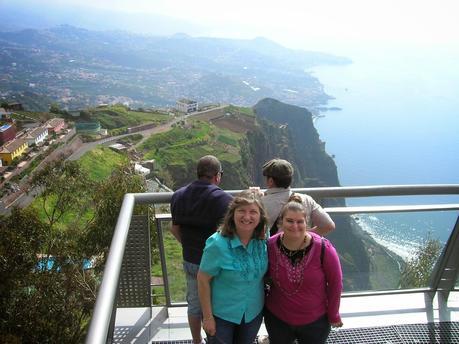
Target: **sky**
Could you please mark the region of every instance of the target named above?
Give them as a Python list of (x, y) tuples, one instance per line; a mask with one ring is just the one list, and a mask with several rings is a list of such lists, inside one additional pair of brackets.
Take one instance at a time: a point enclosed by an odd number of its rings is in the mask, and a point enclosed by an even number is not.
[[(459, 26), (457, 18), (459, 11), (459, 0), (322, 0), (318, 1), (302, 0), (238, 0), (226, 1), (204, 0), (58, 0), (0, 0), (0, 8), (2, 3), (51, 5), (68, 7), (75, 6), (82, 8), (117, 11), (130, 15), (159, 15), (189, 23), (191, 36), (210, 36), (234, 38), (253, 38), (261, 36), (271, 39), (288, 47), (340, 53), (355, 47), (372, 45), (415, 46), (426, 48), (439, 47), (446, 47), (459, 50)], [(154, 21), (143, 26), (155, 25)]]

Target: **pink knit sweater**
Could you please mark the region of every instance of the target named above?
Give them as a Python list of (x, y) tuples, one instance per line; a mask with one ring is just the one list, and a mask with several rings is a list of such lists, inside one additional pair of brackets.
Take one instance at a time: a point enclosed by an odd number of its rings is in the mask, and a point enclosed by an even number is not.
[(321, 249), (321, 237), (314, 233), (310, 232), (313, 237), (312, 246), (307, 256), (303, 258), (304, 262), (297, 265), (302, 267), (303, 272), (297, 268), (296, 274), (289, 259), (280, 252), (277, 243), (278, 238), (281, 233), (276, 234), (268, 240), (269, 274), (273, 281), (270, 292), (265, 301), (266, 306), (270, 312), (286, 323), (296, 326), (308, 324), (327, 314), (329, 322), (333, 323), (341, 320), (339, 310), (342, 287), (342, 272), (338, 255), (334, 247), (329, 241), (325, 240), (325, 249), (322, 266), (320, 261)]

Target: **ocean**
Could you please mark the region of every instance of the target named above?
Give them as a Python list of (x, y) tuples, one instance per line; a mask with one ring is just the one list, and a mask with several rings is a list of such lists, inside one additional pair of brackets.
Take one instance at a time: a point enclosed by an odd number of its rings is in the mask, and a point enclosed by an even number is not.
[[(325, 111), (314, 122), (322, 140), (326, 142), (326, 151), (335, 158), (341, 186), (400, 184), (436, 184), (459, 183), (459, 53), (446, 50), (387, 50), (381, 48), (346, 56), (353, 60), (353, 64), (342, 66), (321, 66), (308, 71), (314, 74), (324, 86), (325, 91), (336, 99), (328, 102), (327, 107), (339, 107), (340, 111)], [(411, 257), (415, 249), (429, 237), (445, 243), (453, 227), (458, 215), (457, 211), (442, 212), (377, 214), (357, 215), (361, 227), (373, 235), (376, 240), (404, 258)], [(413, 196), (409, 197), (377, 197), (369, 199), (347, 199), (347, 205), (459, 203), (459, 196)]]

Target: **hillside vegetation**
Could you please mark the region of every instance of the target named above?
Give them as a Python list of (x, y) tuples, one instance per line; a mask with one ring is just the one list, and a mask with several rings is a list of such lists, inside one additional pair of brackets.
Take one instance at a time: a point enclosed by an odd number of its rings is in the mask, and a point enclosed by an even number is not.
[[(120, 167), (125, 165), (128, 161), (127, 157), (108, 148), (103, 146), (99, 146), (84, 154), (77, 162), (85, 174), (87, 179), (91, 182), (101, 182), (109, 177), (113, 171)], [(35, 198), (31, 205), (37, 212), (39, 217), (42, 221), (46, 221), (51, 210), (55, 207), (57, 198), (53, 195), (47, 195), (46, 198), (42, 195)], [(72, 221), (87, 222), (94, 215), (94, 209), (89, 208), (83, 213), (76, 213), (70, 210), (62, 217), (57, 226), (62, 227), (68, 226)], [(89, 199), (83, 199), (91, 196), (87, 194), (81, 196), (80, 202), (89, 201)]]
[(104, 179), (108, 177), (112, 172), (115, 168), (121, 166), (125, 164), (129, 161), (126, 155), (116, 152), (109, 148), (104, 146), (100, 146), (84, 154), (78, 161), (83, 170), (87, 173), (88, 178), (94, 181), (99, 181)]
[(111, 106), (107, 106), (94, 108), (88, 111), (90, 117), (100, 122), (102, 127), (108, 129), (116, 129), (114, 128), (122, 129), (148, 123), (155, 123), (158, 125), (166, 122), (170, 119), (170, 115), (166, 113), (156, 112), (146, 112), (138, 110), (132, 110), (125, 106), (121, 105), (115, 105)]
[(239, 122), (241, 118), (254, 125), (254, 117), (234, 110), (237, 108), (228, 108), (223, 118), (217, 118), (209, 122), (190, 119), (177, 125), (170, 131), (152, 136), (137, 148), (143, 155), (145, 159), (155, 159), (157, 172), (167, 185), (177, 188), (186, 184), (195, 178), (195, 162), (203, 155), (212, 154), (218, 156), (221, 161), (225, 175), (221, 187), (229, 189), (238, 189), (251, 185), (252, 180), (244, 167), (241, 153), (244, 149), (246, 137), (245, 132), (240, 130), (236, 131), (230, 129), (230, 122)]

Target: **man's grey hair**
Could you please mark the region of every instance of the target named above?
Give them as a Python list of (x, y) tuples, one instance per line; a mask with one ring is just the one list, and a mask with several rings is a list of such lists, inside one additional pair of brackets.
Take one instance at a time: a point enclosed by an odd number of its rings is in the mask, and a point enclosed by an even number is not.
[(210, 179), (221, 171), (221, 164), (220, 162), (215, 156), (211, 155), (207, 155), (200, 158), (197, 165), (197, 175), (198, 179), (205, 178)]

